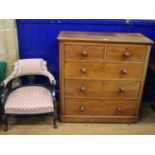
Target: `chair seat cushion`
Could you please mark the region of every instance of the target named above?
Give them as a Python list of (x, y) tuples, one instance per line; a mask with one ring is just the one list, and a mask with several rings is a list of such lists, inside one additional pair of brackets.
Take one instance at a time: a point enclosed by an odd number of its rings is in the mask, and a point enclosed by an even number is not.
[(22, 87), (18, 88), (9, 94), (9, 95), (6, 102), (5, 107), (5, 113), (14, 114), (31, 114), (40, 113), (53, 112), (54, 110), (53, 101), (51, 93), (48, 89), (40, 86), (24, 86), (26, 87)]

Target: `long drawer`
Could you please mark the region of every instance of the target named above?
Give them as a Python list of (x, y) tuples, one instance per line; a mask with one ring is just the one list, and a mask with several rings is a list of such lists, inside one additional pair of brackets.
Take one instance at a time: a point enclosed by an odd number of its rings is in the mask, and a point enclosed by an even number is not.
[(73, 97), (77, 98), (81, 97), (82, 98), (98, 98), (121, 99), (129, 98), (133, 99), (137, 99), (139, 94), (140, 84), (140, 82), (132, 81), (111, 81), (93, 80), (65, 80), (65, 97), (73, 98)]
[(104, 100), (94, 99), (65, 99), (65, 114), (68, 115), (89, 115), (89, 116), (93, 115), (100, 116), (100, 115), (105, 116), (130, 116), (135, 115), (136, 105), (137, 101), (135, 100)]
[(113, 80), (120, 79), (129, 79), (138, 80), (142, 79), (143, 71), (143, 63), (102, 63), (80, 62), (65, 62), (65, 78), (83, 78), (102, 79), (115, 79)]

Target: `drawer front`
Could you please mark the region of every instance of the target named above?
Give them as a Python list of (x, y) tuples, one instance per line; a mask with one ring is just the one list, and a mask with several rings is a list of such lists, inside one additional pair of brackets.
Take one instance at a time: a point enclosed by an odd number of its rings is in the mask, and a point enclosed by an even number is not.
[(65, 78), (81, 78), (100, 79), (128, 79), (139, 80), (142, 78), (143, 70), (143, 64), (141, 63), (103, 63), (98, 63), (80, 62), (82, 63), (74, 62), (65, 62)]
[(131, 116), (135, 115), (135, 113), (137, 101), (133, 100), (109, 100), (85, 99), (65, 99), (65, 114), (68, 115), (87, 115), (110, 116)]
[(138, 98), (140, 86), (140, 82), (130, 81), (132, 82), (118, 81), (105, 81), (87, 80), (65, 80), (65, 97), (71, 98), (75, 97), (76, 98), (82, 97), (80, 98), (114, 98), (118, 99), (129, 98), (134, 99)]
[(106, 56), (105, 60), (108, 61), (124, 61), (139, 62), (144, 62), (146, 53), (146, 49), (147, 50), (145, 46), (108, 46), (106, 49)]
[(103, 60), (105, 51), (103, 50), (105, 49), (104, 46), (95, 46), (89, 45), (91, 46), (75, 45), (65, 45), (65, 61), (83, 60), (91, 61), (92, 60), (100, 61)]

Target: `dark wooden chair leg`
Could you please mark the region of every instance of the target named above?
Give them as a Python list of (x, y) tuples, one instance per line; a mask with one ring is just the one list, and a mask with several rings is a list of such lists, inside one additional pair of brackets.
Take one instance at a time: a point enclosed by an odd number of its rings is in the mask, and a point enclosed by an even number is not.
[(54, 118), (53, 123), (55, 130), (57, 127), (57, 119)]
[(8, 118), (6, 114), (3, 114), (3, 118), (4, 126), (4, 131), (8, 131)]
[(53, 122), (54, 127), (55, 129), (58, 128), (57, 123), (57, 114), (54, 113)]
[(151, 105), (152, 110), (155, 112), (155, 105), (153, 105), (155, 104)]

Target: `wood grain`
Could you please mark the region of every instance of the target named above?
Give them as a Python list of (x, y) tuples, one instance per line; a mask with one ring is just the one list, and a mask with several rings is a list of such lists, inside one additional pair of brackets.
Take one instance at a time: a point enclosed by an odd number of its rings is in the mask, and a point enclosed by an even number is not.
[(81, 60), (85, 60), (89, 61), (93, 60), (95, 61), (99, 61), (103, 60), (104, 54), (104, 46), (99, 46), (83, 45), (79, 45), (73, 44), (71, 45), (65, 45), (65, 61), (70, 60), (68, 61)]
[(60, 41), (75, 41), (92, 42), (96, 42), (113, 43), (123, 43), (140, 44), (153, 44), (153, 41), (150, 39), (139, 33), (115, 33), (97, 32), (77, 32), (67, 31), (63, 31), (59, 34), (58, 39)]
[[(139, 94), (140, 84), (140, 82), (130, 81), (131, 82), (125, 81), (111, 81), (89, 80), (65, 80), (65, 97), (72, 98), (102, 98), (117, 99), (121, 98), (122, 99), (130, 98), (133, 99), (137, 99)], [(83, 90), (80, 88), (84, 88)]]
[(144, 87), (146, 76), (148, 67), (149, 59), (150, 54), (151, 46), (147, 46), (147, 53), (145, 58), (145, 62), (143, 68), (144, 66), (144, 71), (142, 77), (143, 81), (141, 83), (140, 94), (137, 105), (136, 111), (136, 115), (140, 115), (141, 104), (142, 98)]
[(65, 44), (61, 43), (59, 45), (60, 54), (59, 52), (59, 71), (60, 79), (59, 77), (60, 83), (60, 91), (61, 91), (60, 95), (60, 99), (59, 100), (61, 104), (58, 105), (60, 105), (59, 108), (59, 113), (64, 114), (64, 91), (61, 90), (64, 90), (64, 60), (63, 62), (64, 56), (64, 51), (63, 53), (64, 49), (64, 45)]
[[(65, 114), (72, 115), (78, 115), (99, 116), (130, 116), (135, 115), (135, 110), (137, 101), (135, 100), (107, 100), (89, 99), (65, 99)], [(83, 109), (80, 108), (82, 107)]]
[(148, 64), (151, 45), (153, 41), (141, 34), (135, 33), (102, 33), (80, 32), (61, 32), (58, 38), (60, 46), (60, 111), (59, 115), (61, 121), (66, 122), (134, 122), (138, 121), (141, 106), (141, 102), (144, 85)]
[(106, 49), (106, 56), (105, 60), (108, 61), (116, 61), (131, 62), (144, 62), (146, 53), (146, 48), (148, 47), (144, 46), (136, 46), (138, 47), (134, 46), (108, 46)]
[[(81, 78), (99, 79), (114, 79), (112, 80), (118, 79), (137, 80), (138, 80), (142, 79), (143, 71), (143, 64), (141, 63), (135, 63), (137, 64), (129, 63), (98, 63), (80, 62), (65, 62), (65, 78), (76, 78), (83, 79)], [(86, 69), (86, 73), (81, 71), (82, 67)], [(127, 71), (127, 74), (122, 73), (123, 69)]]
[(73, 123), (77, 122), (80, 123), (78, 122), (83, 123), (93, 123), (102, 122), (106, 122), (110, 123), (108, 122), (123, 123), (133, 123), (138, 121), (139, 120), (139, 116), (88, 116), (72, 115), (60, 115), (60, 121), (63, 122), (75, 122)]

